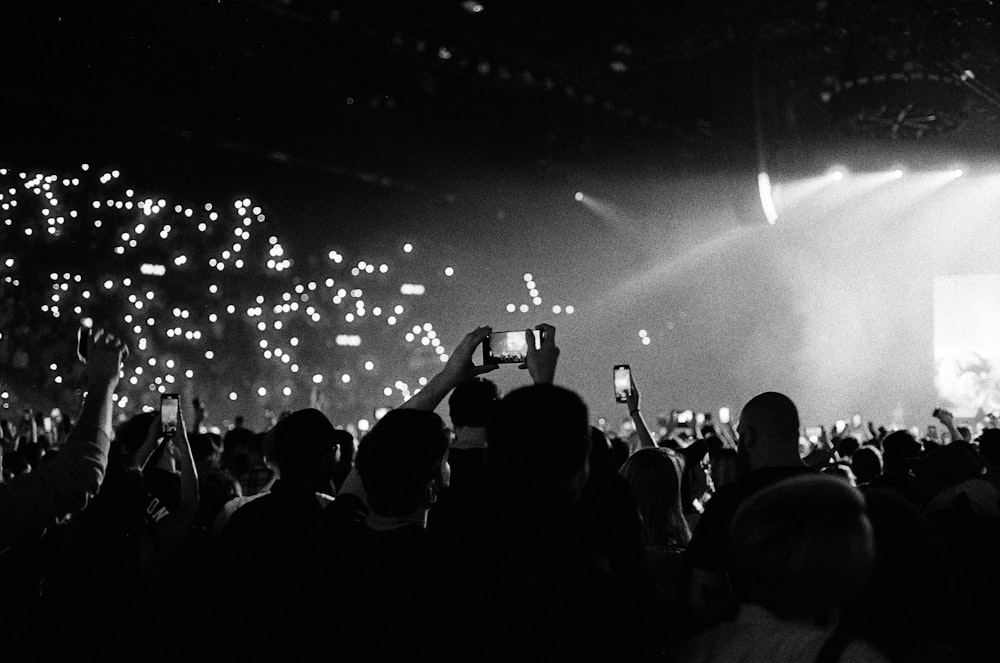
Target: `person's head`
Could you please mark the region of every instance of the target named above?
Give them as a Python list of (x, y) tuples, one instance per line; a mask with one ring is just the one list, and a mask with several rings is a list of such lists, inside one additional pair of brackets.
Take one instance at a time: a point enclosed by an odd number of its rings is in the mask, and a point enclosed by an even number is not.
[(221, 460), (221, 454), (222, 448), (221, 441), (217, 443), (216, 438), (209, 434), (194, 433), (189, 436), (189, 442), (191, 449), (193, 459), (200, 475), (210, 470), (218, 468)]
[(630, 457), (621, 468), (620, 472), (630, 487), (640, 512), (644, 545), (660, 547), (673, 545), (686, 546), (690, 539), (691, 534), (683, 514), (681, 499), (681, 480), (683, 460), (665, 449), (648, 448), (639, 450)]
[(866, 515), (862, 494), (842, 480), (812, 473), (781, 481), (754, 494), (738, 510), (731, 525), (730, 539), (733, 543), (731, 562), (733, 584), (741, 601), (759, 605), (781, 618), (788, 620), (811, 620), (823, 617), (863, 590), (874, 567), (875, 555), (872, 527)]
[(261, 441), (261, 446), (268, 449), (280, 472), (281, 481), (285, 484), (299, 485), (318, 492), (331, 492), (330, 484), (333, 474), (335, 450), (335, 429), (326, 416), (312, 408), (297, 411), (274, 426)]
[(885, 437), (882, 443), (884, 471), (900, 472), (905, 470), (908, 462), (919, 457), (921, 450), (921, 445), (909, 431), (903, 430), (897, 430)]
[(851, 464), (854, 473), (859, 484), (867, 484), (882, 474), (883, 466), (882, 453), (876, 448), (869, 445), (865, 445), (860, 448), (852, 455)]
[(799, 453), (799, 416), (794, 403), (785, 395), (775, 392), (765, 392), (751, 399), (743, 408), (738, 424), (739, 444), (739, 453), (751, 471), (767, 467), (796, 467), (802, 465)]
[(389, 517), (409, 515), (425, 511), (436, 501), (440, 491), (448, 486), (450, 470), (447, 461), (449, 437), (441, 417), (432, 412), (407, 409), (396, 409), (385, 414), (361, 441), (356, 458), (356, 466), (366, 493), (369, 507), (376, 514)]
[(130, 457), (134, 456), (144, 442), (155, 417), (151, 411), (137, 414), (126, 421), (118, 427), (115, 433), (115, 445), (125, 456)]
[(516, 389), (501, 400), (489, 427), (488, 438), (490, 446), (489, 469), (496, 485), (514, 500), (542, 502), (578, 502), (589, 473), (588, 462), (591, 438), (587, 407), (577, 394), (564, 388), (547, 384), (537, 384)]
[(245, 418), (241, 415), (237, 415), (234, 420), (234, 427), (240, 429), (245, 428)]
[(861, 446), (859, 440), (853, 436), (846, 436), (839, 439), (836, 443), (836, 454), (842, 459), (846, 460), (851, 459), (853, 455)]
[(982, 468), (981, 463), (969, 444), (942, 446), (931, 450), (926, 456), (918, 478), (920, 490), (925, 498), (930, 498), (945, 489), (980, 475)]
[(478, 377), (461, 384), (454, 389), (448, 401), (450, 417), (454, 428), (465, 427), (485, 428), (488, 424), (493, 411), (501, 397), (500, 391), (496, 384), (487, 379)]
[(1000, 429), (985, 429), (979, 439), (979, 450), (980, 456), (988, 470), (994, 470), (1000, 467)]

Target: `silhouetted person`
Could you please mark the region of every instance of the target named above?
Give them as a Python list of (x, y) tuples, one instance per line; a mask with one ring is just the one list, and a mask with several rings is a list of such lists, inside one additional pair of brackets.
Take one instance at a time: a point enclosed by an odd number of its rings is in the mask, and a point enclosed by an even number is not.
[(323, 507), (328, 500), (322, 500), (316, 495), (332, 492), (331, 482), (335, 461), (334, 426), (315, 408), (296, 412), (283, 419), (267, 434), (281, 475), (268, 493), (238, 508), (222, 531), (220, 546), (223, 579), (220, 596), (224, 604), (222, 646), (244, 657), (258, 660), (301, 656), (311, 646), (301, 630), (311, 609), (310, 594), (320, 563), (317, 541)]
[(873, 534), (861, 494), (841, 480), (814, 474), (784, 479), (749, 496), (733, 517), (730, 529), (731, 545), (729, 552), (731, 577), (741, 607), (735, 620), (707, 630), (685, 646), (678, 657), (679, 661), (705, 663), (740, 661), (794, 662), (823, 660), (877, 662), (886, 660), (872, 647), (857, 640), (845, 640), (835, 632), (839, 607), (862, 591), (870, 577), (875, 561)]
[[(430, 538), (426, 529), (428, 511), (449, 483), (448, 435), (440, 417), (432, 412), (399, 408), (386, 414), (360, 442), (355, 471), (348, 477), (337, 498), (325, 515), (323, 571), (317, 604), (324, 617), (318, 621), (316, 635), (336, 660), (439, 660), (444, 642), (443, 596), (452, 589), (444, 574), (448, 552), (440, 550)], [(334, 624), (337, 630), (331, 637), (326, 631)], [(324, 595), (332, 605), (321, 606)]]
[(456, 542), (481, 535), (485, 522), (487, 470), (487, 425), (500, 398), (500, 392), (494, 382), (484, 378), (476, 378), (456, 386), (448, 400), (449, 411), (455, 435), (449, 454), (449, 465), (451, 469), (450, 485), (431, 514), (431, 529), (440, 529), (443, 535)]
[(711, 499), (695, 530), (687, 551), (692, 577), (689, 600), (701, 618), (711, 625), (731, 614), (735, 606), (725, 580), (731, 547), (730, 526), (734, 513), (746, 499), (760, 490), (781, 480), (808, 471), (799, 456), (799, 417), (795, 405), (788, 397), (776, 392), (766, 392), (751, 399), (743, 408), (738, 426), (740, 460), (749, 473), (744, 477), (720, 489)]

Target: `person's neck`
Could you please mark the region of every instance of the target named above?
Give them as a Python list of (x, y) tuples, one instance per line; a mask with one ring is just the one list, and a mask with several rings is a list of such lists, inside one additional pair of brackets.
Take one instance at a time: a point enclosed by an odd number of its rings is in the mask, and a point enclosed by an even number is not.
[(455, 430), (456, 439), (452, 446), (453, 449), (485, 449), (487, 446), (487, 432), (485, 427), (458, 426)]
[(399, 516), (387, 516), (379, 514), (369, 509), (366, 518), (366, 525), (370, 530), (377, 531), (390, 531), (410, 526), (417, 525), (425, 529), (427, 525), (428, 509), (423, 509)]

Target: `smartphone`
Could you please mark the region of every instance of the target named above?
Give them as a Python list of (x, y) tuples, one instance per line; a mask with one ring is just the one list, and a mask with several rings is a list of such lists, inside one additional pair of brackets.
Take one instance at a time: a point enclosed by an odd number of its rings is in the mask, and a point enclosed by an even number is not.
[[(527, 349), (526, 330), (518, 331), (504, 331), (491, 333), (484, 339), (482, 347), (484, 365), (490, 365), (508, 363), (522, 363), (526, 360), (528, 348)], [(540, 330), (533, 330), (536, 348), (540, 346), (543, 336)]]
[(700, 427), (704, 424), (706, 419), (705, 414), (701, 412), (697, 412), (695, 415), (695, 421), (696, 425)]
[(615, 365), (613, 368), (613, 379), (614, 385), (615, 401), (621, 403), (627, 402), (632, 395), (632, 379), (630, 365)]
[(805, 428), (805, 436), (810, 440), (814, 442), (819, 440), (822, 435), (822, 428), (819, 426), (810, 426)]
[(77, 349), (77, 355), (80, 361), (87, 364), (87, 347), (89, 342), (91, 331), (90, 329), (83, 326), (80, 326), (78, 330)]
[(860, 428), (862, 424), (862, 417), (860, 413), (855, 413), (852, 417), (852, 426), (855, 428)]
[(723, 407), (719, 409), (719, 413), (718, 415), (720, 423), (725, 424), (729, 424), (731, 420), (730, 417), (730, 409), (727, 407)]
[(844, 420), (837, 420), (835, 423), (835, 430), (838, 435), (843, 433), (845, 430), (847, 425)]
[(693, 411), (688, 410), (678, 413), (677, 421), (678, 423), (689, 427), (692, 422), (693, 418)]
[(160, 412), (161, 418), (161, 430), (164, 436), (169, 437), (173, 437), (176, 433), (178, 427), (179, 413), (179, 396), (175, 393), (168, 393), (161, 396)]

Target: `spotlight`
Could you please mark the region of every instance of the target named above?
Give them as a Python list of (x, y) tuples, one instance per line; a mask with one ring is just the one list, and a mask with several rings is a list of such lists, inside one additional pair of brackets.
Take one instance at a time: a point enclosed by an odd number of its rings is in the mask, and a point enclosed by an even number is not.
[(903, 170), (899, 169), (892, 171), (892, 178), (895, 179), (900, 179), (902, 178), (904, 174)]
[(962, 169), (959, 168), (952, 171), (951, 174), (954, 178), (958, 178), (963, 176), (964, 172)]
[(834, 170), (831, 174), (831, 178), (835, 181), (841, 181), (844, 177), (844, 171), (837, 169), (839, 170)]
[(758, 174), (758, 185), (761, 204), (766, 220), (770, 225), (774, 225), (778, 217), (775, 205), (773, 200), (771, 183), (768, 175), (765, 171)]
[(584, 195), (583, 193), (579, 191), (575, 193), (574, 198), (577, 202), (582, 202), (584, 199)]

